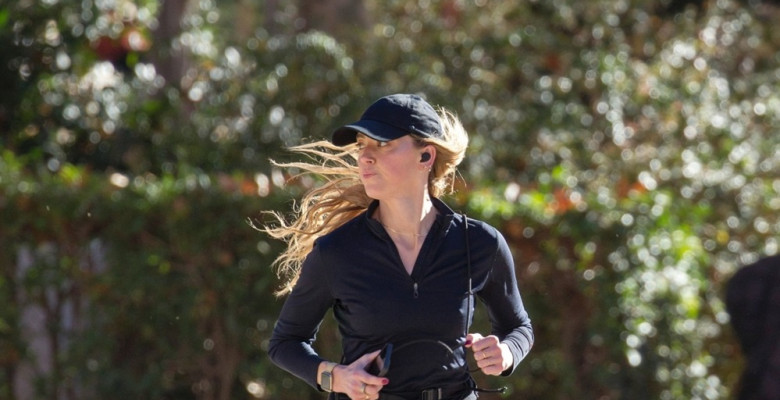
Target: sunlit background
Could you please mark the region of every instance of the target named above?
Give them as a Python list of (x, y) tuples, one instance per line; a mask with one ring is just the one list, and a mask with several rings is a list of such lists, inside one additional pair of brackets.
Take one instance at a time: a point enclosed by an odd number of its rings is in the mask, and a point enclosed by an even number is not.
[[(3, 0), (0, 4), (0, 334), (0, 399), (321, 399), (325, 396), (270, 363), (264, 351), (282, 300), (272, 296), (279, 282), (269, 265), (283, 245), (252, 229), (248, 221), (263, 222), (262, 210), (291, 211), (295, 196), (318, 182), (272, 168), (269, 160), (290, 160), (286, 146), (326, 138), (336, 126), (355, 120), (374, 99), (393, 92), (414, 92), (457, 113), (472, 137), (456, 195), (444, 199), (455, 209), (500, 227), (513, 248), (521, 291), (534, 323), (537, 345), (511, 378), (476, 378), (487, 385), (506, 385), (511, 399), (730, 399), (745, 363), (724, 306), (724, 287), (737, 268), (778, 252), (780, 225), (780, 151), (776, 132), (780, 124), (780, 5), (770, 0), (529, 0), (523, 1), (435, 0)], [(316, 345), (330, 359), (340, 358), (339, 342), (333, 321), (325, 320)], [(474, 330), (488, 329), (484, 312)]]

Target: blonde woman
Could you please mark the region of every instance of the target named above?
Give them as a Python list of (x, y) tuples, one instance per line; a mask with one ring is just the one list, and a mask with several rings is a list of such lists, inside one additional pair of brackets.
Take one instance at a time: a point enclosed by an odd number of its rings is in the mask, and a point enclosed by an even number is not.
[[(452, 188), (457, 166), (463, 159), (469, 138), (456, 116), (442, 109), (438, 111), (418, 95), (396, 94), (379, 99), (366, 110), (359, 121), (336, 129), (331, 141), (299, 146), (294, 149), (320, 161), (313, 163), (294, 163), (286, 165), (327, 177), (327, 183), (305, 195), (294, 221), (288, 223), (277, 214), (280, 225), (264, 230), (290, 245), (276, 261), (286, 281), (281, 293), (288, 295), (270, 340), (269, 354), (274, 363), (320, 390), (327, 391), (330, 399), (389, 400), (476, 399), (478, 392), (470, 373), (479, 370), (488, 375), (510, 375), (534, 344), (531, 323), (518, 290), (511, 253), (503, 236), (490, 225), (453, 212), (439, 197)], [(342, 337), (343, 357), (336, 361), (323, 360), (312, 347), (320, 322), (331, 308)], [(489, 311), (492, 328), (491, 334), (468, 333), (473, 315), (473, 295), (479, 296)], [(380, 360), (390, 367), (379, 373), (370, 368)], [(380, 349), (392, 346), (392, 353), (379, 355)]]

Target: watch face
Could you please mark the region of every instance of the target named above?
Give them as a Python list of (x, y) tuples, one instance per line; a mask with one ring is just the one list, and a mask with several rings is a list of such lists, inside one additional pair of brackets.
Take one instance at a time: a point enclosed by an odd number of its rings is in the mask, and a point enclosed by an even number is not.
[(330, 392), (332, 391), (331, 384), (331, 376), (332, 376), (330, 372), (322, 372), (321, 377), (321, 386), (325, 391)]

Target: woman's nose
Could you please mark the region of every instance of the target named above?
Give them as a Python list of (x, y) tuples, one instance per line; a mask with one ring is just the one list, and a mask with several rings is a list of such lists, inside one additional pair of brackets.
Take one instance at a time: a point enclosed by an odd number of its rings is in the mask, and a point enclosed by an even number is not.
[(366, 163), (368, 164), (372, 164), (376, 161), (375, 160), (373, 156), (370, 151), (370, 150), (363, 149), (360, 154), (358, 160), (360, 162)]

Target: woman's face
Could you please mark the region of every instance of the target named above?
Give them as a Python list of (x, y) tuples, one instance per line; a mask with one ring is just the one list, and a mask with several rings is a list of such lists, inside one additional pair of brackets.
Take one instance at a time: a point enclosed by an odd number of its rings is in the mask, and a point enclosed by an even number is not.
[(358, 163), (361, 180), (369, 197), (380, 200), (413, 196), (418, 196), (427, 188), (427, 172), (420, 160), (423, 149), (417, 146), (413, 138), (409, 135), (387, 142), (380, 142), (358, 133), (357, 137), (358, 155)]

